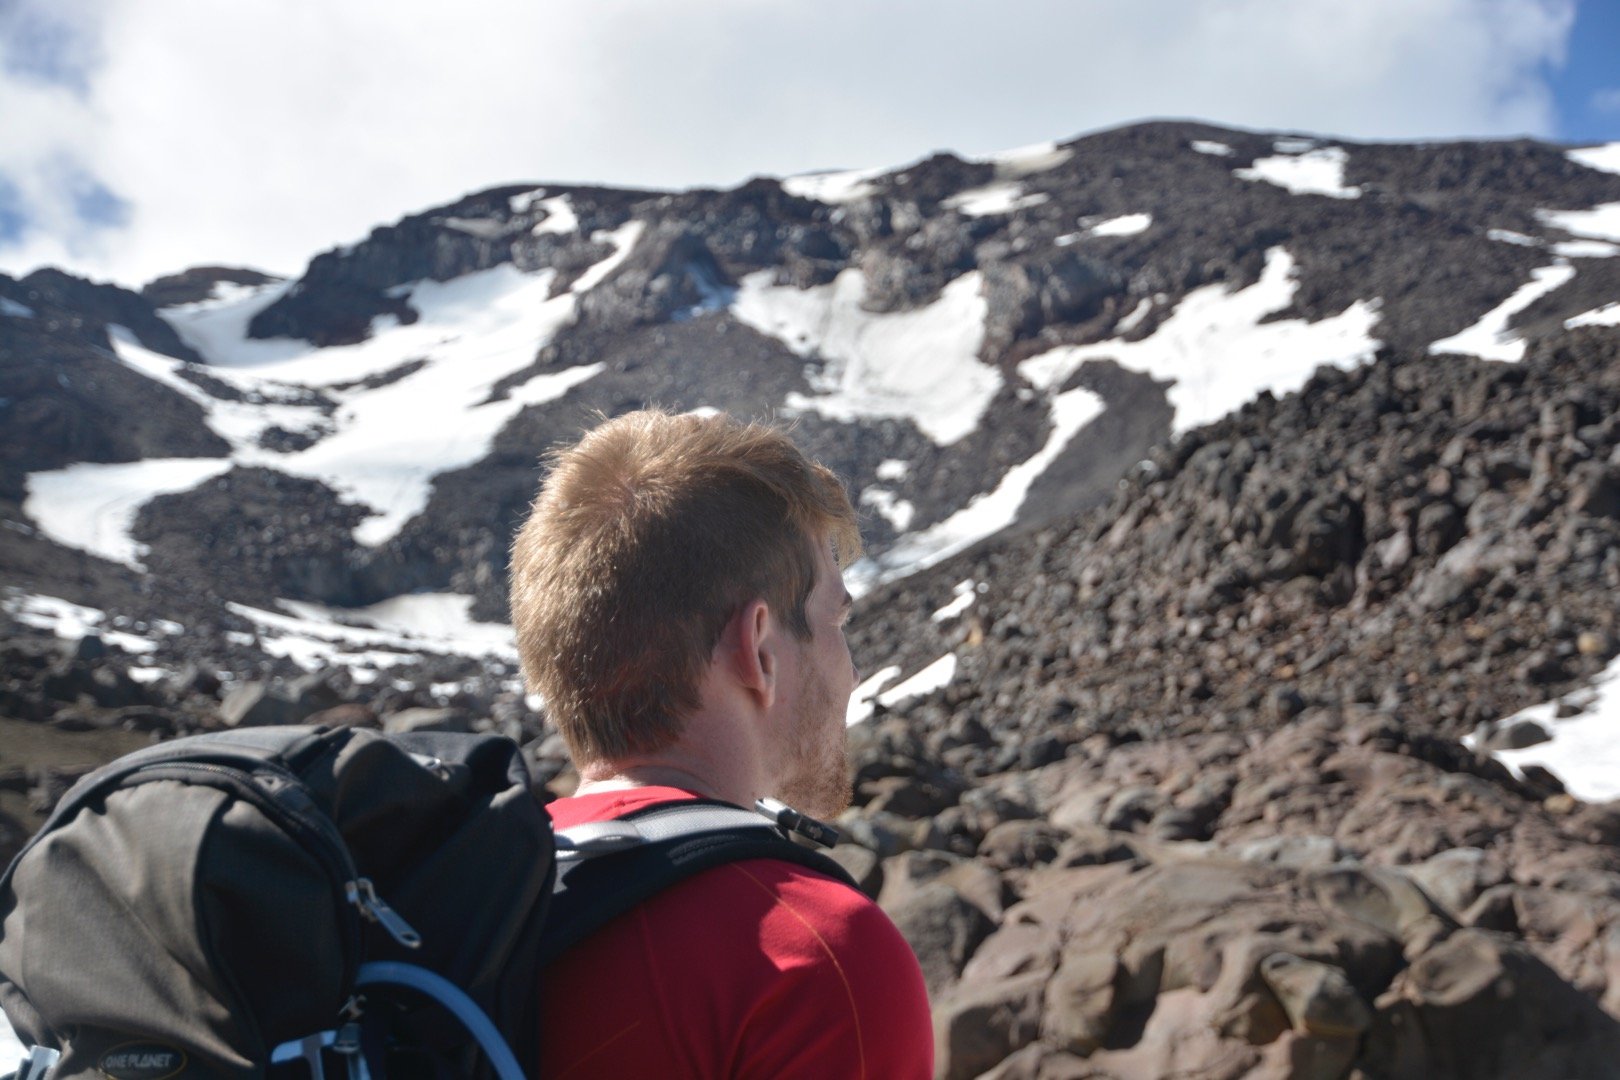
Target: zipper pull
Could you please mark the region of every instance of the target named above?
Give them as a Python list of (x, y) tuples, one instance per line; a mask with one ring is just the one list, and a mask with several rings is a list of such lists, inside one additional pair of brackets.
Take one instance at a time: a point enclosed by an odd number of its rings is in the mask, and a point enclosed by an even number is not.
[(380, 924), (395, 941), (406, 948), (415, 949), (421, 946), (421, 935), (376, 893), (374, 885), (368, 878), (360, 877), (347, 883), (345, 888), (347, 901), (354, 905), (367, 920)]

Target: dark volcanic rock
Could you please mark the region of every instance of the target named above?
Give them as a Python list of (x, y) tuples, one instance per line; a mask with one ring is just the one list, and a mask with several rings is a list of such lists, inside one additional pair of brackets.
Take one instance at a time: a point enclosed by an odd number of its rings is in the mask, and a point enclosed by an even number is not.
[(355, 548), (351, 532), (369, 513), (343, 501), (320, 481), (291, 477), (269, 469), (238, 467), (187, 492), (160, 496), (142, 507), (132, 534), (152, 549), (146, 560), (152, 573), (175, 580), (198, 582), (229, 581), (230, 596), (250, 603), (268, 604), (279, 598), (310, 600), (342, 605), (360, 603), (371, 598), (364, 576), (364, 552)]
[(269, 284), (280, 279), (252, 269), (214, 266), (193, 267), (180, 273), (157, 278), (141, 288), (141, 295), (156, 307), (161, 308), (207, 300), (213, 297), (217, 286), (221, 284), (255, 286)]
[(0, 297), (30, 314), (0, 314), (0, 499), (23, 501), (25, 474), (85, 462), (122, 462), (153, 458), (224, 456), (229, 445), (206, 427), (199, 404), (125, 366), (113, 355), (108, 326), (114, 323), (135, 334), (147, 347), (185, 360), (197, 359), (140, 295), (108, 285), (95, 285), (55, 271), (41, 270), (17, 282), (0, 274)]

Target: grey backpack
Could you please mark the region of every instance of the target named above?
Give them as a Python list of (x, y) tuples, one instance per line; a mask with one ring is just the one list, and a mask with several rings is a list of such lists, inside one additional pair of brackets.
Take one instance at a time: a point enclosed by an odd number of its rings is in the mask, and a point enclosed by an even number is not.
[(769, 816), (706, 801), (667, 804), (624, 820), (555, 833), (517, 745), (501, 737), (420, 733), (393, 737), (365, 730), (284, 727), (211, 734), (155, 745), (107, 765), (77, 783), (0, 879), (0, 1006), (33, 1053), (17, 1073), (26, 1080), (305, 1077), (417, 1078), (523, 1076), (535, 1060), (538, 967), (648, 896), (689, 875), (736, 858), (781, 857), (849, 881), (836, 863), (787, 839), (788, 828), (809, 835), (825, 828), (775, 804)]

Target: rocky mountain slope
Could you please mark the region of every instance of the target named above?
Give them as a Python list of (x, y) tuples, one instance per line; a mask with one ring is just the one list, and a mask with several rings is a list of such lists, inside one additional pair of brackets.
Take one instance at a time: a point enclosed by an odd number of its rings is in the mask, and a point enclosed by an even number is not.
[[(139, 295), (45, 271), (1, 283), (0, 393), (8, 420), (0, 431), (0, 559), (30, 591), (63, 595), (65, 578), (94, 577), (87, 601), (131, 587), (130, 567), (184, 619), (197, 598), (273, 609), (282, 598), (351, 608), (426, 590), (472, 595), (477, 619), (502, 619), (506, 535), (534, 492), (539, 452), (603, 413), (644, 402), (796, 417), (800, 440), (848, 478), (869, 518), (869, 582), (911, 570), (1010, 526), (1063, 517), (1103, 500), (1120, 474), (1168, 437), (1220, 417), (1260, 392), (1296, 390), (1320, 363), (1354, 368), (1382, 345), (1418, 354), (1436, 343), (1508, 359), (1531, 337), (1583, 319), (1613, 320), (1620, 182), (1607, 155), (1529, 143), (1361, 145), (1157, 122), (972, 162), (942, 154), (900, 169), (754, 181), (730, 191), (647, 192), (561, 185), (500, 187), (376, 230), (362, 242), (317, 256), (296, 282), (212, 267), (156, 281)], [(217, 522), (220, 491), (246, 496), (298, 530), (268, 528), (246, 545), (238, 529), (174, 528), (171, 521)]]
[[(1321, 372), (1296, 396), (1262, 400), (1154, 455), (1104, 510), (960, 557), (865, 598), (855, 647), (865, 654), (905, 641), (894, 675), (953, 659), (945, 684), (878, 709), (864, 739), (862, 836), (889, 859), (871, 864), (895, 913), (932, 958), (944, 1076), (1608, 1076), (1620, 1033), (1620, 803), (1569, 794), (1558, 774), (1530, 763), (1513, 773), (1487, 751), (1512, 759), (1574, 741), (1569, 778), (1610, 797), (1617, 739), (1611, 694), (1620, 600), (1620, 332), (1595, 328), (1544, 341), (1518, 365), (1389, 353), (1355, 373)], [(1541, 723), (1514, 717), (1545, 700)]]
[(1525, 142), (1382, 146), (1151, 123), (976, 162), (941, 155), (900, 169), (751, 182), (733, 191), (651, 192), (524, 184), (473, 195), (316, 258), (297, 282), (219, 267), (185, 272), (134, 293), (41, 270), (0, 290), (0, 849), (12, 850), (79, 772), (150, 739), (238, 724), (318, 722), (506, 731), (527, 745), (540, 778), (561, 792), (572, 782), (558, 743), (523, 697), (502, 619), (506, 540), (534, 491), (539, 451), (590, 421), (644, 403), (794, 416), (801, 442), (848, 477), (872, 542), (851, 643), (869, 677), (852, 709), (858, 798), (841, 856), (918, 947), (935, 998), (941, 1077), (1546, 1077), (1611, 1075), (1620, 1045), (1620, 814), (1604, 766), (1620, 621), (1620, 155)]

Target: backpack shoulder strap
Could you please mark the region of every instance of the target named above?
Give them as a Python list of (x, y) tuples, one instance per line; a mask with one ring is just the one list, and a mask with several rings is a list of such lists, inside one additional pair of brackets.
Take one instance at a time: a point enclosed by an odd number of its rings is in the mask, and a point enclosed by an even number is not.
[(544, 965), (622, 914), (684, 879), (729, 862), (764, 858), (794, 863), (855, 888), (854, 880), (835, 860), (791, 841), (787, 834), (757, 813), (706, 799), (656, 806), (616, 820), (592, 823), (556, 832), (557, 877), (539, 960)]

